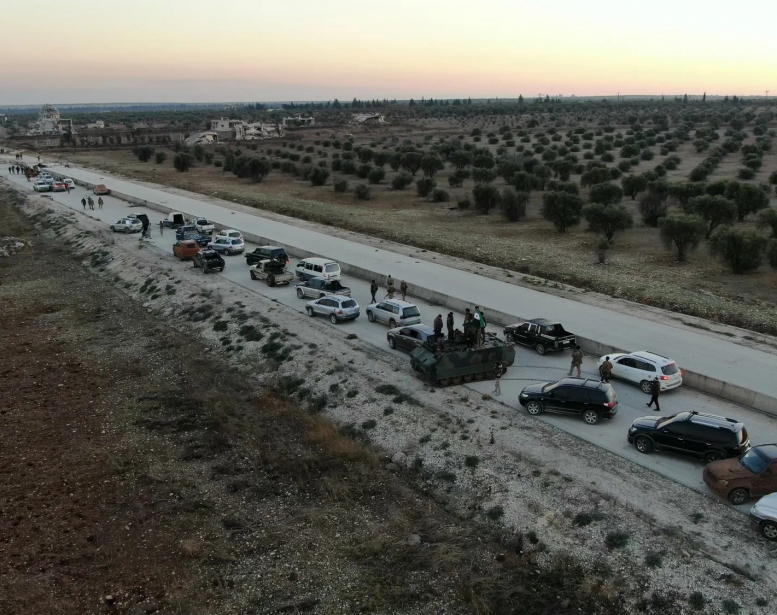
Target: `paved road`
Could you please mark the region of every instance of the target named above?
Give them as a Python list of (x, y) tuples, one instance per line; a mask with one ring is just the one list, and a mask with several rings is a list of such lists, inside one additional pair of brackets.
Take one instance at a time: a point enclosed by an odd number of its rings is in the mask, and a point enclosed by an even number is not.
[[(104, 173), (53, 165), (55, 171), (92, 184), (105, 183), (113, 190), (181, 211), (191, 216), (201, 216), (244, 232), (271, 238), (278, 244), (305, 249), (327, 257), (372, 271), (390, 273), (396, 279), (406, 279), (411, 286), (420, 286), (445, 295), (451, 295), (472, 304), (523, 317), (544, 317), (563, 322), (566, 328), (581, 336), (618, 348), (630, 350), (649, 350), (674, 359), (681, 368), (769, 396), (777, 398), (777, 356), (676, 326), (641, 319), (637, 313), (631, 316), (495, 280), (350, 241), (199, 200), (195, 194), (183, 196), (145, 185), (112, 177)], [(162, 214), (153, 211), (152, 220), (158, 220)]]
[[(540, 419), (701, 492), (709, 493), (701, 480), (702, 462), (663, 452), (643, 456), (625, 441), (627, 429), (634, 419), (642, 415), (665, 416), (679, 411), (696, 410), (736, 418), (746, 423), (753, 444), (777, 442), (777, 420), (758, 413), (687, 388), (682, 388), (663, 395), (660, 399), (664, 412), (660, 414), (651, 411), (644, 406), (648, 398), (634, 385), (613, 381), (619, 400), (619, 412), (614, 419), (591, 426), (576, 418), (545, 414)], [(530, 382), (557, 380), (568, 372), (570, 353), (541, 356), (529, 349), (518, 346), (516, 350), (516, 362), (502, 380), (502, 396), (498, 398), (506, 407), (506, 421), (515, 412), (523, 412), (517, 401), (521, 389)], [(172, 255), (171, 248), (175, 233), (167, 229), (161, 237), (158, 226), (153, 226), (162, 216), (156, 211), (137, 207), (129, 208), (125, 202), (111, 197), (104, 197), (106, 202), (103, 210), (87, 211), (89, 215), (106, 223), (106, 227), (129, 213), (146, 212), (152, 222), (152, 245), (159, 249), (161, 258), (167, 258), (173, 267), (191, 267), (191, 263), (179, 263)], [(293, 286), (268, 288), (265, 283), (251, 280), (243, 256), (226, 257), (227, 265), (221, 276), (244, 287), (271, 298), (302, 313), (307, 300), (298, 300)], [(367, 321), (363, 308), (369, 303), (369, 284), (362, 280), (349, 277), (342, 282), (352, 288), (353, 296), (363, 309), (359, 320), (335, 326), (354, 332), (363, 340), (389, 353), (404, 357), (403, 353), (389, 349), (386, 339), (387, 327)], [(80, 199), (88, 192), (78, 187), (70, 193), (49, 194), (54, 200), (82, 213)], [(447, 315), (448, 310), (417, 300), (424, 322), (430, 324), (438, 312)], [(467, 385), (471, 390), (484, 394), (491, 394), (494, 382), (485, 381)], [(587, 358), (584, 367), (584, 376), (596, 377), (595, 359)], [(116, 235), (116, 242), (137, 242), (139, 235)], [(315, 324), (322, 327), (334, 327), (326, 319), (317, 318)], [(22, 178), (14, 178), (13, 182), (26, 187), (30, 185)], [(461, 326), (463, 315), (455, 314), (457, 326)], [(502, 334), (500, 330), (490, 327), (493, 332)], [(252, 250), (255, 246), (248, 244), (247, 249)]]

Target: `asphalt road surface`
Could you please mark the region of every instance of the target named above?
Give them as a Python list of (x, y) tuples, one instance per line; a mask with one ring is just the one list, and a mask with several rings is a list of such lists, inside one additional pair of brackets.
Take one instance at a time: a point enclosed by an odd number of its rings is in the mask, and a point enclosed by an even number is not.
[[(647, 397), (637, 386), (615, 380), (613, 384), (619, 399), (618, 415), (591, 427), (580, 419), (544, 413), (539, 419), (699, 491), (709, 493), (701, 478), (703, 462), (670, 453), (641, 454), (626, 442), (626, 433), (633, 419), (644, 415), (665, 416), (681, 411), (700, 411), (734, 418), (744, 422), (750, 434), (752, 445), (777, 442), (777, 419), (724, 401), (684, 387), (661, 395), (662, 414), (646, 408)], [(556, 380), (566, 375), (570, 364), (570, 352), (541, 356), (528, 348), (516, 346), (516, 362), (501, 380), (502, 396), (494, 397), (516, 412), (523, 412), (518, 403), (518, 396), (522, 388), (529, 383)], [(146, 213), (151, 221), (151, 245), (159, 249), (162, 257), (170, 260), (170, 265), (176, 267), (192, 267), (191, 262), (180, 262), (172, 256), (172, 245), (175, 240), (175, 232), (167, 228), (161, 236), (157, 222), (164, 217), (158, 211), (130, 206), (124, 201), (107, 196), (103, 210), (87, 211), (88, 215), (109, 225), (130, 213)], [(360, 304), (362, 314), (358, 320), (336, 325), (319, 316), (312, 324), (322, 327), (339, 327), (357, 334), (359, 338), (389, 353), (400, 356), (405, 353), (389, 349), (386, 336), (389, 327), (368, 321), (364, 309), (370, 300), (369, 283), (359, 279), (345, 276), (342, 283), (352, 289), (353, 298)], [(244, 256), (225, 257), (227, 263), (224, 273), (213, 273), (279, 302), (303, 313), (307, 299), (297, 299), (293, 282), (290, 286), (269, 288), (263, 281), (251, 281)], [(54, 200), (82, 213), (81, 198), (89, 193), (82, 188), (77, 188), (69, 193), (46, 193)], [(411, 298), (420, 308), (423, 322), (430, 325), (437, 314), (447, 315), (450, 310)], [(494, 381), (483, 381), (462, 386), (482, 394), (492, 394)], [(582, 375), (598, 379), (595, 357), (586, 357)], [(117, 235), (116, 242), (138, 242), (140, 235)], [(23, 177), (11, 176), (13, 182), (32, 191), (31, 186)], [(457, 328), (461, 328), (463, 314), (455, 314)], [(491, 331), (501, 336), (501, 329), (489, 327)], [(257, 246), (247, 243), (246, 251), (252, 250)], [(386, 289), (381, 289), (377, 299), (383, 298)], [(291, 268), (297, 263), (292, 258)]]

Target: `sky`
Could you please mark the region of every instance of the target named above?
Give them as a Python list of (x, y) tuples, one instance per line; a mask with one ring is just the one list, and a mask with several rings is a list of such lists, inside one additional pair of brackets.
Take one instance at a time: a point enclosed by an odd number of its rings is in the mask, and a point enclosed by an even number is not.
[(380, 2), (355, 0), (37, 0), (4, 3), (0, 50), (0, 106), (51, 103), (281, 101), (390, 98), (484, 98), (546, 95), (699, 94), (777, 95), (777, 0), (744, 0), (734, 3), (721, 0), (425, 0)]

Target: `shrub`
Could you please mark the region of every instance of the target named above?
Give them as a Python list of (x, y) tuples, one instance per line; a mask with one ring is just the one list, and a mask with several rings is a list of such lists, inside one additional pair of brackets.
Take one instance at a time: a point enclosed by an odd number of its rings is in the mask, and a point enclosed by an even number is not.
[(432, 191), (436, 187), (436, 183), (432, 179), (428, 177), (424, 177), (416, 181), (416, 185), (417, 191), (418, 196), (426, 198)]
[(767, 241), (762, 235), (750, 230), (737, 229), (730, 227), (724, 227), (717, 230), (710, 239), (709, 247), (712, 254), (717, 256), (729, 265), (735, 274), (742, 274), (756, 269), (761, 265)]
[(685, 215), (668, 215), (658, 220), (661, 238), (668, 250), (674, 248), (678, 251), (678, 261), (685, 262), (689, 252), (697, 248), (706, 231), (706, 226), (704, 220), (697, 216)]
[(616, 232), (627, 230), (633, 226), (633, 216), (623, 205), (613, 205), (609, 206), (598, 203), (593, 203), (584, 207), (582, 211), (583, 216), (589, 224), (589, 230), (598, 233), (602, 233), (608, 241), (612, 241)]
[(570, 226), (574, 226), (580, 223), (584, 201), (578, 196), (569, 194), (565, 192), (546, 192), (543, 196), (542, 216), (548, 221), (552, 223), (559, 233), (564, 233)]
[(348, 186), (348, 182), (344, 179), (333, 182), (334, 191), (336, 192), (343, 193), (347, 192)]
[(444, 163), (437, 155), (425, 155), (421, 161), (421, 168), (426, 176), (431, 179), (437, 171), (444, 169)]
[(497, 188), (491, 184), (479, 183), (473, 189), (473, 196), (475, 207), (482, 213), (487, 215), (494, 207), (498, 206), (501, 198), (501, 196)]
[(759, 212), (757, 220), (757, 228), (760, 230), (767, 230), (771, 232), (771, 237), (777, 238), (777, 210), (770, 207)]
[(375, 167), (370, 170), (368, 175), (368, 179), (371, 184), (378, 184), (384, 179), (386, 174), (385, 170), (381, 167)]
[(436, 188), (432, 191), (431, 198), (432, 202), (450, 202), (450, 196), (448, 192), (440, 188)]
[(245, 168), (245, 176), (250, 177), (254, 182), (259, 183), (266, 175), (270, 173), (272, 166), (266, 158), (251, 157), (248, 161)]
[(462, 169), (457, 169), (454, 173), (449, 176), (448, 182), (451, 187), (461, 187), (464, 181), (470, 177), (469, 171)]
[(464, 463), (466, 467), (474, 470), (479, 464), (479, 457), (475, 456), (466, 456)]
[(622, 201), (624, 194), (622, 188), (612, 183), (603, 183), (594, 185), (590, 190), (589, 195), (589, 200), (593, 203), (604, 205), (611, 205), (619, 203)]
[(627, 533), (614, 531), (616, 532), (610, 532), (606, 535), (605, 540), (605, 544), (608, 550), (612, 550), (619, 549), (625, 547), (628, 543), (629, 539), (629, 535)]
[(686, 209), (688, 213), (697, 215), (706, 221), (707, 227), (705, 234), (705, 238), (709, 238), (712, 232), (720, 225), (731, 224), (737, 219), (737, 209), (734, 202), (722, 196), (701, 195), (690, 199)]
[[(581, 187), (591, 186), (602, 183), (609, 182), (612, 178), (610, 169), (603, 167), (594, 167), (584, 172), (581, 177)], [(594, 164), (593, 162), (588, 164)]]
[(738, 615), (741, 611), (741, 607), (735, 600), (728, 598), (722, 601), (723, 611), (728, 615)]
[(740, 168), (737, 177), (741, 180), (752, 180), (755, 176), (755, 171), (750, 168)]
[(366, 179), (369, 175), (373, 168), (372, 165), (367, 164), (363, 164), (358, 167), (356, 171), (357, 177), (361, 179)]
[(146, 145), (132, 149), (134, 153), (140, 162), (148, 162), (154, 154), (155, 151), (153, 147)]
[(777, 239), (773, 239), (769, 241), (767, 246), (766, 253), (767, 261), (772, 269), (777, 270)]
[(310, 172), (308, 177), (310, 181), (312, 186), (324, 186), (329, 176), (329, 172), (324, 168), (318, 167), (314, 167)]
[(409, 175), (403, 173), (393, 178), (391, 184), (394, 189), (399, 190), (403, 190), (409, 186), (412, 182), (412, 177)]
[(155, 160), (156, 164), (163, 164), (167, 158), (167, 154), (165, 152), (159, 151), (161, 152), (156, 152), (155, 156)]
[(355, 188), (354, 192), (358, 200), (370, 200), (372, 196), (371, 190), (368, 185), (364, 184), (358, 184)]
[(342, 168), (343, 161), (340, 159), (333, 159), (331, 165), (332, 172), (333, 171), (340, 171)]
[(417, 152), (409, 152), (404, 155), (402, 161), (401, 166), (410, 172), (414, 176), (421, 167), (421, 162), (423, 158), (421, 154)]
[(649, 568), (660, 568), (662, 565), (662, 556), (660, 552), (649, 552), (645, 557), (644, 561), (645, 565)]
[(223, 165), (223, 161), (219, 160), (215, 160), (214, 162), (214, 166), (218, 168), (221, 168)]
[(725, 196), (733, 200), (736, 204), (738, 212), (738, 219), (743, 222), (747, 216), (766, 208), (769, 204), (769, 197), (760, 187), (752, 184), (741, 184), (735, 180), (727, 183)]
[(505, 219), (511, 222), (516, 222), (524, 218), (526, 214), (526, 209), (530, 196), (528, 192), (517, 192), (513, 189), (508, 187), (502, 190), (501, 201), (501, 207), (502, 213)]
[(176, 170), (180, 172), (187, 172), (191, 167), (193, 163), (191, 155), (185, 152), (181, 152), (174, 157), (173, 165)]
[(690, 605), (693, 610), (702, 610), (707, 602), (702, 593), (698, 591), (693, 591), (689, 596), (688, 601)]
[(467, 209), (471, 206), (471, 202), (469, 198), (470, 197), (463, 197), (457, 201), (457, 205), (458, 209), (462, 210), (466, 210)]

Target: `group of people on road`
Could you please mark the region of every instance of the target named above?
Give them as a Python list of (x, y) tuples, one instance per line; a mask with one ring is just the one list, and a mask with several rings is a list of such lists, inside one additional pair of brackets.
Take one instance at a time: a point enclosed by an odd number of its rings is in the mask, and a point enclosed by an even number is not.
[[(391, 275), (389, 274), (386, 280), (386, 286), (387, 292), (384, 298), (393, 299), (395, 294), (397, 293), (395, 282)], [(376, 295), (380, 288), (375, 279), (373, 279), (370, 286), (371, 300), (372, 304), (377, 303)], [(406, 281), (402, 280), (400, 284), (399, 291), (403, 301), (405, 301), (409, 288)]]
[[(661, 393), (661, 388), (658, 376), (655, 376), (650, 382), (650, 391), (651, 399), (646, 405), (651, 408), (655, 403), (655, 411), (660, 412), (659, 397)], [(575, 369), (577, 372), (577, 377), (581, 377), (581, 368), (584, 356), (583, 352), (578, 344), (573, 352), (570, 369), (567, 375), (572, 376)], [(612, 373), (613, 366), (609, 356), (607, 356), (599, 368), (600, 380), (605, 383), (609, 383)]]
[(21, 174), (24, 172), (24, 168), (19, 165), (12, 165), (8, 167), (8, 170), (9, 174)]
[[(95, 202), (90, 195), (85, 197), (82, 197), (81, 202), (83, 208), (85, 211), (88, 205), (90, 210), (95, 210)], [(98, 197), (97, 203), (98, 209), (102, 209), (104, 204), (102, 197)]]

